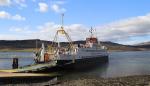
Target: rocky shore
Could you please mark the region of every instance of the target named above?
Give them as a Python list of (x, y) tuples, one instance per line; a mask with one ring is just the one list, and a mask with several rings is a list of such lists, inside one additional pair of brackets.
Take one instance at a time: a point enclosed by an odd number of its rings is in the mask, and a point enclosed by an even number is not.
[[(21, 83), (17, 83), (13, 84), (14, 83), (9, 84), (11, 83), (5, 84), (7, 83), (3, 84), (0, 85), (4, 86), (150, 86), (150, 75), (138, 75), (136, 76), (128, 76), (124, 77), (112, 78), (88, 78), (90, 77), (86, 78), (82, 78), (75, 80), (57, 80), (57, 79), (39, 82), (38, 80), (36, 83), (36, 79), (35, 77), (34, 82), (23, 82), (26, 80), (21, 81), (21, 80), (20, 78)], [(44, 79), (39, 79), (42, 80)]]
[(141, 75), (139, 76), (128, 76), (124, 77), (112, 78), (83, 78), (76, 80), (70, 80), (64, 81), (60, 81), (60, 83), (54, 86), (150, 86), (150, 75)]

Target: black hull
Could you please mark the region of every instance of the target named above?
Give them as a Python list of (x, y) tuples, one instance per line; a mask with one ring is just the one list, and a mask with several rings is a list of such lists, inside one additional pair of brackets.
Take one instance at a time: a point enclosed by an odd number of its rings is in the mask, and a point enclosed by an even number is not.
[[(105, 57), (94, 57), (90, 58), (80, 59), (75, 60), (75, 63), (67, 64), (69, 65), (64, 65), (64, 68), (78, 69), (87, 68), (95, 66), (101, 64), (109, 62), (108, 61), (108, 56), (103, 56)], [(58, 65), (60, 65), (62, 65), (60, 64), (59, 63), (59, 60), (58, 62)], [(71, 60), (70, 62), (72, 62)], [(61, 62), (60, 62), (60, 63), (63, 63)], [(64, 62), (65, 62), (65, 61), (64, 60)], [(63, 66), (62, 66), (62, 67), (63, 67)]]
[(49, 68), (42, 70), (36, 72), (49, 72), (64, 71), (76, 70), (81, 69), (79, 70), (83, 69), (83, 70), (91, 68), (98, 66), (102, 64), (108, 63), (108, 56), (104, 56), (102, 57), (96, 57), (81, 59), (76, 59), (74, 63), (73, 62), (72, 60), (59, 60), (57, 61), (57, 65), (55, 67)]

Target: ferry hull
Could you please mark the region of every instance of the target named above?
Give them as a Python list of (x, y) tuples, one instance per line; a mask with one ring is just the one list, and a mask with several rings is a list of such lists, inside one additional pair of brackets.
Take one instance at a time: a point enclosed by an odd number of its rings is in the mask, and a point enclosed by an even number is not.
[(98, 67), (100, 65), (109, 63), (108, 62), (108, 56), (100, 56), (102, 57), (94, 56), (96, 57), (88, 58), (80, 59), (76, 59), (74, 63), (73, 62), (72, 60), (59, 60), (57, 61), (57, 65), (53, 67), (42, 70), (37, 71), (35, 71), (39, 73), (43, 72), (41, 73), (45, 72), (47, 73), (50, 72), (58, 72), (65, 71), (69, 71), (74, 70), (72, 71), (81, 70), (90, 69), (91, 68), (92, 69), (94, 67)]
[[(108, 56), (104, 56), (100, 57), (96, 56), (95, 57), (89, 58), (80, 59), (76, 59), (74, 63), (73, 62), (72, 60), (58, 60), (58, 61), (57, 65), (61, 68), (59, 69), (77, 69), (88, 68), (100, 65), (101, 64), (107, 63), (108, 61)], [(67, 65), (67, 62), (71, 62), (69, 63)]]

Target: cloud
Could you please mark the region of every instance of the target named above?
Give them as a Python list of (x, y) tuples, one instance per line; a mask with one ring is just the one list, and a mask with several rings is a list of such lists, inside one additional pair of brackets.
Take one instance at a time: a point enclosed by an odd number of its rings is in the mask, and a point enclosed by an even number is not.
[[(138, 43), (144, 41), (150, 41), (150, 21), (150, 14), (148, 14), (144, 16), (131, 17), (133, 18), (124, 19), (119, 21), (117, 21), (101, 26), (96, 26), (92, 28), (96, 29), (96, 32), (94, 32), (99, 39), (99, 40), (104, 41), (109, 41), (121, 43), (128, 44), (133, 44)], [(23, 38), (31, 39), (31, 36), (34, 40), (34, 38), (38, 38), (44, 40), (50, 40), (52, 41), (56, 32), (60, 27), (62, 25), (57, 24), (53, 22), (48, 22), (41, 25), (37, 26), (35, 31), (30, 31), (29, 28), (27, 29), (9, 29), (12, 31), (16, 31), (16, 33), (25, 34), (26, 34), (26, 37)], [(87, 25), (79, 24), (73, 24), (69, 25), (66, 25), (64, 29), (66, 30), (72, 39), (73, 40), (85, 40), (86, 37), (90, 35), (89, 31), (90, 27), (85, 26)], [(26, 32), (29, 31), (31, 32), (27, 33), (23, 33)], [(6, 17), (8, 16), (3, 16)], [(143, 38), (146, 37), (148, 38)], [(7, 15), (9, 15), (8, 13)], [(61, 41), (63, 41), (62, 39)]]
[(150, 14), (148, 14), (144, 16), (139, 16), (122, 20), (108, 24), (104, 26), (99, 27), (101, 26), (96, 27), (98, 31), (99, 35), (98, 36), (103, 40), (119, 41), (126, 40), (124, 39), (129, 39), (134, 37), (138, 37), (138, 36), (140, 37), (150, 35)]
[(28, 26), (22, 27), (13, 27), (15, 26), (9, 28), (10, 33), (11, 32), (20, 33), (22, 34), (23, 33), (32, 33), (32, 31), (30, 31)]
[(6, 6), (15, 5), (19, 5), (21, 7), (27, 7), (27, 5), (25, 3), (26, 0), (0, 0), (0, 6)]
[(24, 21), (25, 19), (26, 18), (19, 15), (20, 14), (12, 15), (5, 11), (0, 11), (0, 19), (8, 19), (20, 21)]
[(10, 34), (0, 34), (0, 40), (20, 40), (27, 39), (31, 39), (38, 38), (35, 36), (38, 36), (33, 33), (35, 32), (31, 30), (29, 26), (25, 26), (19, 27), (13, 26), (8, 29), (9, 33)]
[(13, 34), (0, 34), (0, 40), (18, 40), (22, 38), (23, 38), (23, 37)]
[(39, 11), (43, 13), (48, 11), (48, 5), (45, 3), (40, 3), (38, 4), (39, 6)]
[(22, 7), (27, 7), (27, 5), (25, 3), (26, 0), (14, 0), (15, 3)]
[(20, 32), (24, 31), (24, 30), (20, 28), (15, 28), (13, 27), (8, 30), (10, 31), (16, 32)]
[[(110, 41), (122, 43), (128, 44), (132, 43), (142, 42), (143, 40), (146, 41), (150, 41), (150, 40), (143, 37), (150, 37), (150, 14), (148, 14), (144, 16), (139, 16), (126, 19), (125, 19), (118, 21), (114, 22), (101, 26), (96, 26), (92, 28), (96, 29), (95, 35), (100, 39), (98, 40), (105, 41)], [(90, 35), (88, 32), (88, 31), (90, 28), (85, 25), (79, 24), (70, 24), (72, 25), (65, 26), (65, 29), (69, 34), (73, 40), (84, 40), (86, 37)], [(52, 38), (54, 34), (60, 25), (54, 24), (56, 23), (50, 23), (50, 22), (45, 24), (41, 26), (40, 27), (40, 32), (42, 32), (42, 34), (49, 34), (46, 36), (47, 35), (43, 35), (42, 39), (47, 39), (45, 40)], [(52, 35), (49, 35), (50, 34)]]
[(51, 7), (52, 10), (57, 13), (62, 13), (66, 12), (66, 9), (65, 8), (61, 8), (60, 5), (56, 4), (53, 4)]
[(36, 0), (31, 0), (34, 2), (36, 2)]
[(3, 19), (9, 19), (11, 15), (8, 13), (4, 11), (0, 11), (0, 18)]
[[(33, 33), (32, 37), (38, 37), (39, 39), (46, 40), (51, 40), (51, 42), (54, 38), (55, 34), (58, 29), (60, 29), (61, 25), (57, 24), (56, 24), (53, 22), (48, 22), (44, 24), (37, 27), (39, 29)], [(64, 28), (71, 38), (73, 40), (84, 40), (86, 36), (86, 32), (88, 32), (87, 26), (86, 28), (84, 25), (80, 24), (71, 24), (73, 25), (64, 26)], [(67, 41), (64, 35), (62, 35), (58, 37), (62, 37), (58, 40), (61, 41)]]
[(11, 0), (0, 0), (0, 6), (9, 6), (11, 4)]
[[(7, 37), (8, 40), (9, 38), (10, 35), (10, 40), (11, 39), (21, 39), (20, 37), (21, 35), (22, 39), (38, 39), (36, 38), (43, 40), (48, 40), (52, 41), (54, 38), (55, 34), (58, 29), (60, 29), (61, 25), (56, 24), (53, 22), (49, 22), (45, 23), (42, 25), (37, 26), (36, 29), (31, 31), (30, 27), (26, 26), (22, 27), (19, 27), (13, 26), (9, 28), (9, 32), (10, 34)], [(85, 36), (87, 31), (89, 30), (85, 28), (88, 28), (80, 24), (73, 24), (71, 25), (65, 26), (65, 28), (64, 28), (71, 38), (73, 40), (77, 40), (81, 39), (84, 40), (86, 36)], [(59, 38), (59, 41), (67, 41), (67, 40), (64, 35), (61, 35), (61, 38)], [(0, 39), (4, 39), (6, 38), (1, 38), (0, 36)], [(13, 35), (14, 34), (16, 35), (12, 36), (11, 35), (11, 34)]]
[(26, 20), (24, 19), (26, 18), (21, 16), (17, 14), (11, 17), (13, 18), (11, 19), (16, 20)]
[(53, 1), (53, 3), (61, 5), (65, 4), (66, 2), (64, 0), (58, 1), (60, 0), (56, 1)]
[[(66, 12), (66, 9), (61, 6), (65, 4), (65, 2), (63, 1), (57, 0), (59, 1), (51, 1), (50, 6), (51, 10), (57, 13), (62, 13)], [(48, 11), (49, 9), (49, 7), (47, 3), (41, 2), (39, 4), (38, 2), (39, 9), (38, 7), (38, 11), (44, 13)], [(36, 2), (34, 0), (31, 1)], [(36, 8), (36, 10), (37, 10), (37, 9)]]

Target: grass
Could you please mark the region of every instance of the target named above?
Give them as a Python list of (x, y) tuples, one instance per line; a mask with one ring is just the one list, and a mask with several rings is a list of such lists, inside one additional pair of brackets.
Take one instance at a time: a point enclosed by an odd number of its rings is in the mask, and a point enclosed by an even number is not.
[(10, 49), (6, 48), (8, 49), (0, 49), (0, 52), (35, 52), (36, 49), (32, 48), (24, 49)]

